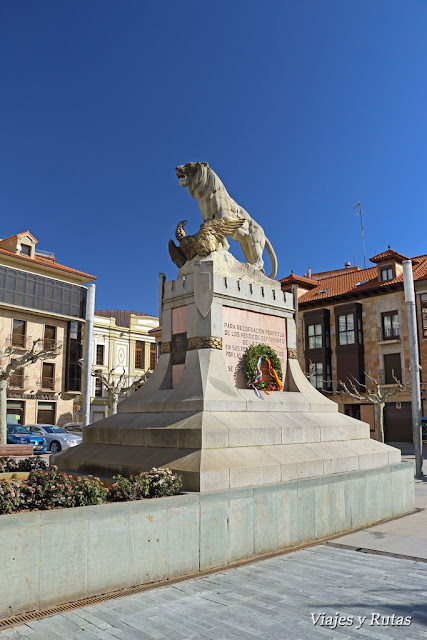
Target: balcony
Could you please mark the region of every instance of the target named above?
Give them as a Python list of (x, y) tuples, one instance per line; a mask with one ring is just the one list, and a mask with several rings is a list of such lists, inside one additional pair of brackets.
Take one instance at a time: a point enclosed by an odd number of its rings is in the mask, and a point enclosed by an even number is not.
[(56, 387), (57, 379), (52, 377), (46, 377), (44, 376), (38, 380), (37, 383), (39, 387), (43, 390), (49, 390), (53, 391)]
[(20, 334), (12, 333), (7, 340), (7, 344), (14, 349), (20, 349), (27, 350), (31, 349), (33, 342), (32, 337)]
[(44, 338), (43, 341), (43, 349), (46, 350), (51, 350), (49, 351), (55, 350), (62, 344), (55, 339), (53, 338)]
[(377, 326), (377, 342), (380, 343), (386, 342), (389, 343), (397, 343), (401, 342), (400, 327), (386, 328), (381, 326)]
[(24, 374), (20, 372), (14, 372), (16, 373), (12, 373), (12, 374), (8, 380), (8, 387), (11, 389), (24, 389), (24, 386), (28, 376), (24, 376)]

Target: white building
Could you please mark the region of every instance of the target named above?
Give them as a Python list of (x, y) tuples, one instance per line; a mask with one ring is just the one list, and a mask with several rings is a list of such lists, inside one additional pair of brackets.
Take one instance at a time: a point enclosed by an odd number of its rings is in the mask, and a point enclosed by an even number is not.
[[(158, 318), (144, 313), (119, 310), (100, 310), (95, 312), (94, 323), (94, 337), (92, 370), (99, 369), (106, 373), (114, 371), (114, 375), (118, 377), (125, 372), (129, 386), (136, 379), (140, 378), (146, 371), (152, 371), (156, 364), (157, 359), (155, 337), (148, 332), (159, 325)], [(92, 377), (90, 423), (95, 422), (108, 416), (108, 404), (107, 393), (99, 379)]]

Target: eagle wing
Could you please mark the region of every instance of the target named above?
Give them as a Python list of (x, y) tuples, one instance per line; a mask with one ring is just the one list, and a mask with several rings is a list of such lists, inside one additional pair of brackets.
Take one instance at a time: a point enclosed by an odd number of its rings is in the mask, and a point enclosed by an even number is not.
[(198, 241), (202, 243), (205, 241), (209, 242), (213, 239), (220, 243), (226, 237), (233, 236), (236, 230), (240, 228), (245, 221), (243, 218), (226, 218), (218, 218), (210, 220), (204, 223), (201, 228), (197, 233)]
[(184, 265), (187, 260), (183, 253), (182, 252), (179, 247), (177, 247), (173, 241), (174, 240), (169, 240), (169, 244), (168, 246), (170, 255), (173, 262), (180, 268)]

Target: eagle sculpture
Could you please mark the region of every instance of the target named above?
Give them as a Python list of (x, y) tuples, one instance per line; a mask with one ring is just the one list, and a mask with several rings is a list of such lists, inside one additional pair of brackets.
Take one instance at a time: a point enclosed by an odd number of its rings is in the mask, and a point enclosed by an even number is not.
[(179, 222), (176, 228), (175, 234), (180, 246), (176, 246), (172, 239), (169, 242), (169, 251), (172, 261), (180, 268), (188, 261), (192, 259), (196, 256), (206, 256), (215, 251), (224, 247), (224, 241), (227, 236), (233, 236), (236, 230), (242, 226), (245, 221), (241, 218), (230, 218), (226, 217), (209, 220), (202, 224), (199, 230), (196, 234), (189, 236), (185, 234), (184, 227), (187, 222), (186, 220)]

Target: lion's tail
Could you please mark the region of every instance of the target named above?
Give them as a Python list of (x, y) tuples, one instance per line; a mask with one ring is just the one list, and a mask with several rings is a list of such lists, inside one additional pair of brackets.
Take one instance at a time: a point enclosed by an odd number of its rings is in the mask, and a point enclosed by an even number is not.
[(271, 261), (272, 266), (272, 270), (270, 276), (268, 276), (272, 279), (274, 279), (277, 274), (278, 267), (278, 263), (276, 255), (272, 246), (269, 240), (266, 237), (265, 242), (265, 247), (267, 251)]

